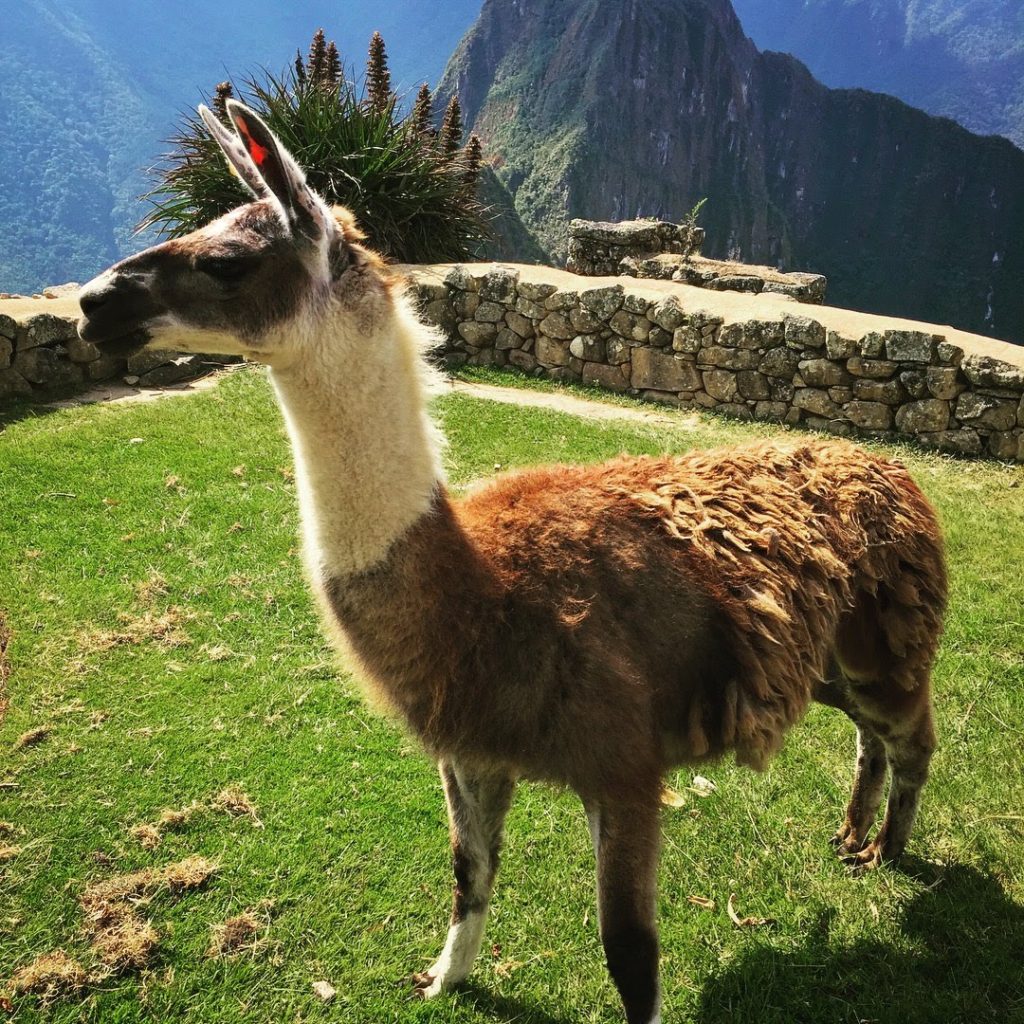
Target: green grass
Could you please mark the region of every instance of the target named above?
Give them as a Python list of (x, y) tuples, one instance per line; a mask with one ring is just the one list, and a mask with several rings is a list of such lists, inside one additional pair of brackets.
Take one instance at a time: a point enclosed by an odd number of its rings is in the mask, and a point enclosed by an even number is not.
[[(402, 976), (427, 966), (443, 940), (450, 890), (445, 814), (434, 769), (397, 727), (369, 713), (325, 642), (302, 578), (287, 441), (263, 375), (243, 370), (208, 393), (141, 406), (95, 407), (24, 416), (0, 435), (0, 604), (11, 626), (9, 712), (0, 727), (0, 819), (15, 826), (0, 842), (22, 847), (0, 870), (0, 980), (56, 946), (91, 964), (77, 897), (89, 881), (199, 853), (217, 860), (220, 872), (199, 892), (155, 899), (145, 910), (162, 935), (149, 971), (95, 983), (82, 996), (43, 1007), (27, 996), (14, 999), (14, 1021), (287, 1021), (588, 1022), (621, 1020), (596, 936), (590, 844), (581, 809), (573, 795), (525, 784), (510, 816), (507, 847), (484, 952), (468, 988), (430, 1004), (411, 1003)], [(826, 846), (849, 791), (853, 730), (836, 712), (815, 707), (765, 775), (723, 764), (702, 768), (718, 791), (665, 812), (660, 904), (666, 1020), (792, 1022), (1024, 1020), (1024, 611), (1024, 470), (899, 450), (941, 512), (948, 539), (954, 592), (936, 677), (942, 743), (904, 868), (852, 880)], [(514, 464), (704, 447), (782, 430), (708, 419), (695, 428), (594, 421), (451, 395), (438, 402), (456, 484)], [(262, 824), (209, 811), (147, 852), (128, 832), (164, 809), (209, 799), (232, 783), (251, 795)], [(232, 959), (207, 959), (210, 926), (248, 907), (267, 922), (261, 949)], [(178, 609), (179, 645), (145, 639), (140, 619)], [(774, 929), (737, 930), (725, 912), (730, 892), (740, 913), (775, 918)], [(47, 723), (54, 732), (37, 746), (14, 750), (21, 733)], [(323, 978), (339, 990), (333, 1002), (321, 1004), (311, 986)], [(133, 631), (135, 640), (103, 648), (103, 633)], [(691, 894), (715, 900), (713, 911), (688, 903)], [(689, 772), (671, 780), (684, 791)]]

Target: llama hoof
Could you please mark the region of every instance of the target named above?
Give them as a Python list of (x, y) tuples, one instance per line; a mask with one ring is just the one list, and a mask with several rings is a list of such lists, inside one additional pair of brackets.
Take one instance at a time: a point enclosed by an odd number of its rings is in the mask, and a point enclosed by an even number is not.
[(866, 837), (862, 838), (857, 836), (854, 830), (848, 825), (843, 825), (829, 840), (830, 844), (835, 848), (837, 856), (844, 860), (860, 853), (865, 847), (867, 842)]
[(420, 972), (412, 975), (413, 993), (414, 998), (425, 1000), (432, 999), (441, 993), (442, 989), (441, 978), (429, 972)]
[(860, 876), (879, 868), (891, 858), (887, 857), (882, 847), (873, 842), (861, 850), (842, 856), (843, 863), (850, 867), (854, 876)]

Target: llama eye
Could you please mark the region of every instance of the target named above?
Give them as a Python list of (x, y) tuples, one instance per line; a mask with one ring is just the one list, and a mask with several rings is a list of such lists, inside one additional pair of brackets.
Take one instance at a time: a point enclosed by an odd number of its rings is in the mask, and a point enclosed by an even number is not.
[(223, 281), (236, 281), (242, 278), (248, 271), (251, 265), (249, 261), (243, 258), (235, 257), (208, 257), (197, 260), (196, 269), (216, 279)]

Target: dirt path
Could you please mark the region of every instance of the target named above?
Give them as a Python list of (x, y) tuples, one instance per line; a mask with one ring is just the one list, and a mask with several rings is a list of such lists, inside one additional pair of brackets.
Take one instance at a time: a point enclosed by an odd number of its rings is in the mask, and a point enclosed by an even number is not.
[(477, 398), (528, 407), (548, 409), (588, 419), (615, 419), (694, 428), (698, 422), (696, 414), (653, 408), (621, 406), (583, 398), (562, 392), (538, 391), (452, 379), (448, 383), (452, 392)]

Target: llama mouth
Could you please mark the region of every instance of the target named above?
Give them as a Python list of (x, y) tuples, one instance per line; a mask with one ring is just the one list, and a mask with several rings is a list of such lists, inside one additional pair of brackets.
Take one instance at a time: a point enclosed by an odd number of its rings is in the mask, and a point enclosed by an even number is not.
[(104, 337), (102, 331), (84, 317), (79, 320), (78, 329), (79, 336), (84, 340), (95, 344), (103, 354), (123, 358), (130, 356), (140, 351), (148, 343), (152, 336), (151, 332), (144, 328), (136, 328), (126, 333)]

